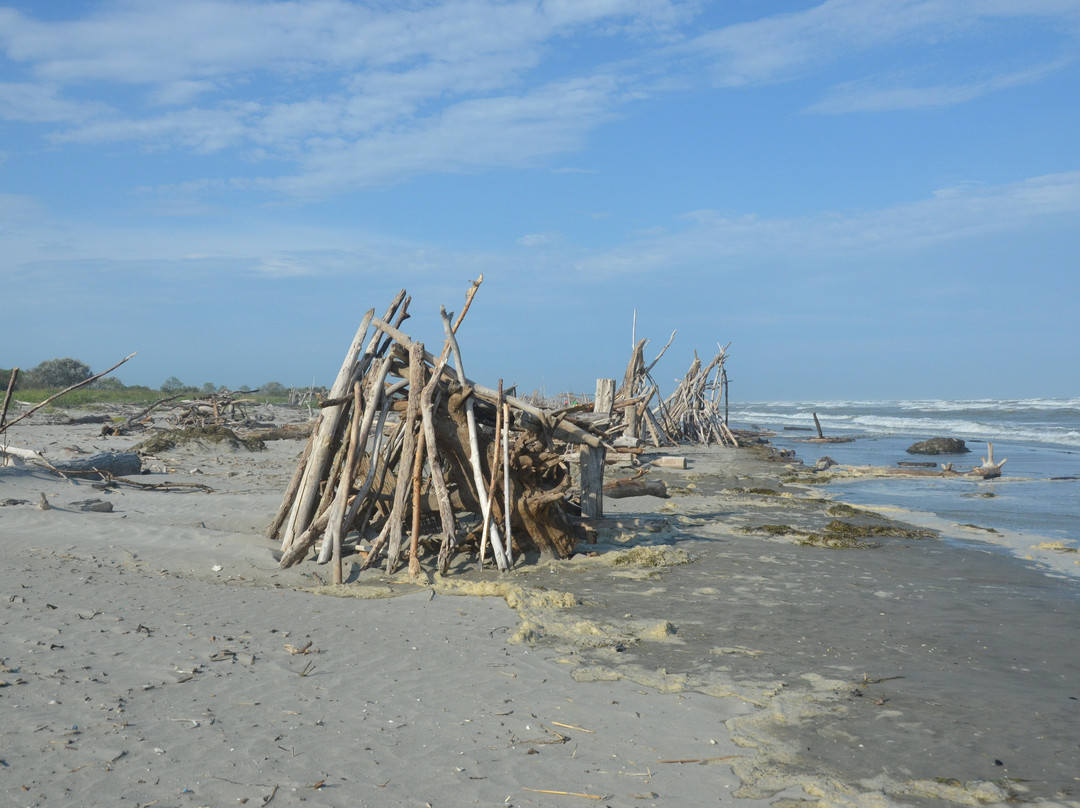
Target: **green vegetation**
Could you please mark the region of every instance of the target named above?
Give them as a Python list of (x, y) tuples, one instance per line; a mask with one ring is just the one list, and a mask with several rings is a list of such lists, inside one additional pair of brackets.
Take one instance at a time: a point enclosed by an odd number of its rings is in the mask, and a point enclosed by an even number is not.
[[(175, 376), (170, 376), (156, 389), (143, 386), (126, 386), (117, 378), (103, 377), (67, 394), (55, 402), (56, 407), (85, 407), (103, 404), (131, 404), (147, 406), (167, 396), (180, 394), (198, 397), (226, 391), (226, 387), (207, 382), (200, 387), (188, 385)], [(93, 374), (89, 366), (77, 359), (64, 358), (48, 360), (31, 369), (20, 369), (14, 388), (17, 400), (31, 404), (38, 404), (62, 390), (90, 378)], [(294, 403), (307, 389), (288, 388), (276, 381), (271, 381), (250, 392), (250, 398), (260, 402), (276, 404)], [(0, 398), (7, 387), (14, 369), (0, 369)], [(326, 387), (317, 387), (314, 391), (326, 394)]]
[[(149, 388), (136, 386), (119, 389), (96, 389), (93, 385), (67, 393), (55, 402), (53, 406), (74, 407), (90, 407), (105, 404), (128, 404), (148, 406), (163, 397), (160, 392)], [(57, 389), (32, 389), (19, 391), (16, 398), (20, 401), (32, 404), (40, 403), (56, 393)]]

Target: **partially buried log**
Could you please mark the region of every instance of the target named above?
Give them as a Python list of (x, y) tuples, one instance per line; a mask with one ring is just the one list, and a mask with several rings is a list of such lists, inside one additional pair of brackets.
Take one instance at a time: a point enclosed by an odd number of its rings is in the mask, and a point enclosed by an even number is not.
[(62, 472), (85, 473), (96, 473), (100, 475), (123, 476), (140, 473), (142, 468), (140, 456), (134, 452), (99, 452), (82, 457), (66, 460), (53, 461), (49, 464), (53, 470)]
[(610, 482), (604, 488), (604, 495), (610, 498), (624, 498), (640, 496), (652, 496), (663, 498), (669, 497), (665, 483), (661, 480), (649, 480), (639, 477), (621, 479)]

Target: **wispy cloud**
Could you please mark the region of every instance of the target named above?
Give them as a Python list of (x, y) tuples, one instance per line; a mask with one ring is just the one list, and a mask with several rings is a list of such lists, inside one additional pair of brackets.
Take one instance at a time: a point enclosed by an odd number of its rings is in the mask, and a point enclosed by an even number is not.
[(903, 253), (974, 236), (1022, 231), (1039, 221), (1065, 216), (1080, 217), (1080, 171), (1049, 175), (1000, 186), (961, 184), (939, 190), (925, 199), (906, 204), (853, 214), (833, 212), (794, 218), (767, 218), (750, 215), (730, 216), (706, 209), (685, 214), (681, 222), (665, 231), (642, 236), (615, 249), (577, 260), (575, 270), (601, 278), (632, 273), (721, 271), (722, 262), (745, 269), (744, 258), (798, 267), (808, 259), (866, 257), (888, 253)]
[(781, 81), (802, 75), (805, 71), (865, 52), (893, 47), (916, 59), (923, 48), (982, 33), (988, 25), (1003, 22), (1042, 21), (1064, 23), (1061, 33), (1075, 39), (1080, 21), (1080, 4), (1073, 0), (996, 0), (979, 3), (958, 3), (953, 0), (829, 0), (806, 10), (718, 28), (694, 38), (686, 48), (708, 59), (713, 79), (718, 85), (734, 87)]
[(999, 91), (1033, 83), (1066, 66), (1068, 61), (1057, 60), (1050, 63), (1015, 72), (1002, 74), (980, 80), (948, 85), (924, 86), (904, 86), (881, 77), (839, 85), (824, 99), (808, 107), (806, 111), (812, 113), (835, 114), (869, 111), (875, 112), (951, 106)]
[[(829, 0), (803, 10), (730, 25), (712, 23), (698, 0), (454, 0), (450, 2), (366, 5), (338, 0), (311, 2), (212, 0), (124, 2), (93, 4), (79, 18), (54, 20), (0, 7), (0, 52), (10, 80), (0, 84), (0, 119), (44, 125), (51, 145), (131, 143), (146, 151), (178, 150), (240, 157), (261, 179), (231, 184), (307, 198), (402, 181), (423, 173), (468, 172), (508, 166), (531, 166), (582, 147), (597, 128), (625, 113), (632, 100), (706, 82), (728, 88), (779, 82), (827, 68), (843, 78), (825, 98), (805, 104), (812, 112), (833, 113), (953, 104), (1041, 78), (1063, 63), (1043, 64), (1023, 53), (1012, 70), (987, 69), (983, 78), (898, 81), (933, 48), (979, 36), (998, 23), (1052, 23), (1059, 37), (1075, 45), (1080, 35), (1079, 0), (988, 0), (976, 4), (941, 0)], [(868, 75), (851, 58), (873, 51), (893, 53), (894, 72)]]

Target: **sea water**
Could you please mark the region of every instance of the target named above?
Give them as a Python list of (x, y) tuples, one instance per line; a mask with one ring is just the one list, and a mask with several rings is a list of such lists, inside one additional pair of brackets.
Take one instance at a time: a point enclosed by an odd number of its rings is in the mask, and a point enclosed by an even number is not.
[[(960, 472), (982, 464), (990, 441), (995, 462), (1007, 459), (999, 479), (920, 477), (866, 478), (829, 483), (828, 489), (836, 498), (854, 504), (902, 509), (910, 520), (939, 529), (947, 541), (980, 544), (1039, 564), (1050, 573), (1080, 577), (1080, 399), (1005, 399), (997, 400), (949, 400), (734, 403), (729, 413), (732, 427), (768, 429), (777, 435), (769, 441), (781, 449), (790, 449), (809, 466), (825, 455), (844, 465), (897, 467), (898, 462), (950, 462)], [(950, 437), (964, 440), (971, 453), (943, 456), (912, 455), (906, 451), (913, 443), (935, 437)], [(825, 436), (854, 438), (852, 442), (831, 444), (807, 442), (816, 435), (815, 412)]]

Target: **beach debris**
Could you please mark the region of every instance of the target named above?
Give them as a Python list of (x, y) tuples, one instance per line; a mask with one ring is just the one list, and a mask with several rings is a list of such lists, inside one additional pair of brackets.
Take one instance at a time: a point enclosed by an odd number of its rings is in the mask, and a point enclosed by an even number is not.
[(669, 498), (666, 484), (661, 480), (647, 480), (639, 476), (631, 478), (625, 478), (614, 480), (604, 485), (603, 490), (605, 496), (616, 499), (639, 496), (651, 496), (663, 498)]
[(646, 423), (657, 421), (671, 444), (686, 443), (701, 445), (739, 446), (739, 441), (728, 425), (728, 380), (725, 365), (729, 346), (718, 346), (718, 352), (709, 363), (702, 364), (695, 350), (693, 362), (674, 392), (656, 408), (655, 417)]
[(1008, 458), (1003, 459), (999, 462), (995, 463), (993, 455), (993, 443), (987, 442), (987, 456), (981, 459), (983, 465), (973, 468), (970, 473), (973, 476), (981, 477), (983, 479), (992, 479), (1000, 477), (1002, 472), (1002, 467)]
[[(674, 395), (650, 408), (660, 396), (650, 373), (676, 334), (650, 364), (643, 359), (647, 340), (637, 341), (620, 387), (614, 379), (598, 379), (593, 402), (565, 396), (562, 407), (546, 407), (535, 394), (527, 401), (512, 390), (485, 387), (467, 378), (456, 334), (483, 280), (482, 276), (468, 288), (463, 309), (455, 320), (442, 308), (444, 343), (437, 357), (401, 330), (411, 300), (402, 289), (380, 319), (373, 308), (365, 314), (328, 396), (320, 402), (320, 413), (267, 535), (281, 543), (281, 568), (299, 563), (316, 546), (318, 563), (333, 562), (333, 583), (342, 583), (345, 548), (367, 548), (358, 565), (361, 572), (385, 560), (386, 571), (393, 574), (406, 559), (411, 576), (419, 577), (421, 546), (437, 551), (437, 569), (445, 575), (452, 557), (464, 543), (476, 549), (481, 568), (490, 556), (498, 570), (506, 571), (525, 553), (567, 558), (588, 535), (584, 520), (603, 516), (602, 496), (668, 496), (664, 482), (634, 478), (604, 483), (606, 459), (617, 451), (634, 465), (646, 435), (656, 447), (682, 442), (739, 445), (726, 423), (725, 347), (706, 365), (697, 357)], [(685, 458), (669, 458), (664, 464), (685, 469)]]
[(652, 459), (651, 464), (655, 466), (664, 468), (687, 469), (687, 461), (686, 457), (678, 456), (660, 456)]
[(354, 531), (370, 548), (360, 567), (366, 569), (385, 558), (387, 572), (395, 571), (406, 553), (412, 573), (418, 573), (420, 527), (432, 528), (438, 544), (438, 568), (445, 573), (461, 541), (478, 543), (481, 565), (489, 550), (499, 570), (509, 569), (515, 558), (530, 550), (563, 558), (572, 554), (580, 533), (570, 517), (571, 474), (564, 457), (566, 445), (608, 448), (602, 434), (559, 413), (543, 409), (502, 391), (481, 386), (467, 378), (455, 334), (483, 278), (469, 288), (464, 309), (455, 323), (443, 308), (444, 346), (438, 358), (399, 330), (411, 301), (402, 289), (381, 319), (371, 309), (365, 314), (306, 446), (268, 535), (281, 541), (281, 567), (297, 564), (320, 539), (319, 562), (333, 561), (334, 583), (340, 583), (344, 539)]
[(74, 502), (70, 503), (70, 506), (84, 512), (113, 512), (113, 504), (106, 500), (94, 498), (82, 501)]
[(813, 411), (812, 415), (818, 437), (793, 439), (800, 442), (813, 443), (826, 443), (830, 444), (854, 442), (855, 438), (848, 436), (828, 436), (824, 435), (817, 413)]
[(103, 479), (117, 475), (121, 476), (141, 473), (142, 469), (141, 459), (136, 452), (113, 452), (105, 451), (65, 460), (54, 460), (47, 464), (51, 470), (63, 473), (76, 472), (91, 475), (95, 475)]
[(46, 511), (51, 509), (51, 505), (48, 501), (44, 492), (40, 492), (40, 498), (38, 506), (38, 509), (42, 511)]

